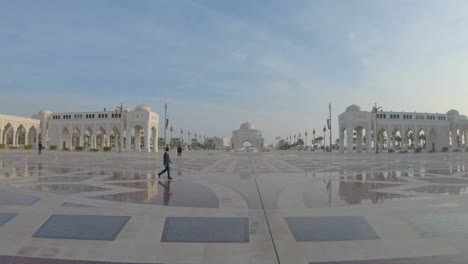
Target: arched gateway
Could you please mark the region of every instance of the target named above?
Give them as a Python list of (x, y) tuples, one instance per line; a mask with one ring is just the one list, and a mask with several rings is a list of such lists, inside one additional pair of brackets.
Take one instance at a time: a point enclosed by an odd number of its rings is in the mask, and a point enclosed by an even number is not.
[(468, 120), (466, 116), (460, 115), (458, 111), (454, 110), (447, 111), (447, 114), (429, 113), (381, 111), (377, 113), (373, 113), (370, 111), (363, 111), (360, 106), (354, 105), (347, 107), (345, 112), (339, 115), (339, 148), (341, 153), (364, 152), (375, 152), (376, 148), (380, 151), (409, 150), (442, 151), (444, 148), (453, 150), (457, 150), (468, 147)]
[(249, 148), (253, 148), (261, 151), (264, 147), (264, 140), (262, 136), (262, 131), (258, 130), (249, 122), (246, 122), (241, 125), (239, 129), (233, 131), (233, 135), (231, 140), (232, 148), (239, 150)]

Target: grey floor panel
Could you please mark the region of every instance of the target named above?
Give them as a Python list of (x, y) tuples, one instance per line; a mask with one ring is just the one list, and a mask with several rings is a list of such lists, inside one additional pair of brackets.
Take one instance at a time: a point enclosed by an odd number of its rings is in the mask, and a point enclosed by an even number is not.
[(129, 220), (130, 216), (107, 216), (85, 215), (52, 215), (39, 229), (32, 237), (41, 238), (73, 239), (92, 240), (114, 240)]
[(167, 217), (166, 220), (163, 233), (161, 238), (161, 242), (187, 242), (210, 243), (234, 243), (249, 242), (249, 225), (248, 218), (244, 217)]
[(27, 206), (32, 205), (37, 202), (39, 198), (31, 196), (13, 192), (5, 191), (0, 191), (0, 205), (21, 206)]
[(297, 242), (326, 241), (336, 241), (359, 240), (376, 240), (380, 239), (379, 237), (370, 226), (365, 218), (360, 216), (333, 216), (329, 217), (289, 217), (285, 219), (289, 227)]
[(0, 227), (2, 226), (9, 221), (18, 215), (19, 214), (13, 213), (0, 213)]
[(432, 214), (428, 215), (402, 215), (401, 218), (404, 222), (406, 222), (412, 226), (420, 236), (424, 237), (447, 236), (453, 236), (468, 235), (468, 214)]

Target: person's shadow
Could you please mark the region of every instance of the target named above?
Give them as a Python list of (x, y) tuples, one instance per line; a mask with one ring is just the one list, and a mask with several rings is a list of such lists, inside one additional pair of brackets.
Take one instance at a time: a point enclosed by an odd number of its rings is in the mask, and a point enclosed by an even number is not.
[(165, 206), (169, 205), (170, 197), (172, 194), (172, 192), (170, 192), (170, 186), (171, 182), (170, 180), (166, 180), (165, 183), (163, 183), (160, 181), (158, 181), (158, 184), (162, 186), (163, 186), (164, 190), (163, 197), (163, 202)]

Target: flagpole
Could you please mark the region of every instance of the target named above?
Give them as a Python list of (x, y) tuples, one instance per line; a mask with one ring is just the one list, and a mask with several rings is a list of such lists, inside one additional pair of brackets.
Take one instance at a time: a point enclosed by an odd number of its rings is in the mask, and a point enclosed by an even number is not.
[(167, 102), (165, 102), (165, 108), (164, 123), (164, 148), (166, 147), (167, 143), (166, 138), (167, 122)]
[(332, 152), (332, 123), (331, 108), (331, 101), (329, 104), (329, 125), (330, 141), (330, 152)]

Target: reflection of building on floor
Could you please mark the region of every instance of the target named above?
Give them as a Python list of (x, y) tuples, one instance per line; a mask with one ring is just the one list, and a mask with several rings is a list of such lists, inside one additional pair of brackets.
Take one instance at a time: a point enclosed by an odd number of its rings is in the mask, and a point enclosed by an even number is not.
[(14, 147), (29, 144), (36, 146), (40, 141), (45, 148), (54, 145), (58, 149), (73, 149), (77, 147), (87, 147), (91, 149), (104, 149), (104, 147), (111, 148), (116, 151), (118, 150), (130, 152), (158, 152), (158, 126), (159, 118), (157, 113), (153, 112), (149, 106), (143, 105), (139, 105), (133, 110), (124, 108), (122, 112), (108, 111), (78, 112), (71, 112), (53, 113), (47, 110), (42, 110), (37, 114), (29, 118), (14, 116), (0, 114), (0, 144), (5, 144)]
[[(362, 110), (360, 106), (354, 105), (347, 107), (345, 112), (339, 115), (339, 148), (341, 153), (346, 152), (350, 153), (354, 151), (360, 152), (364, 151), (371, 152), (378, 150), (401, 150), (416, 149), (430, 151), (441, 151), (445, 149), (457, 150), (468, 147), (468, 118), (464, 115), (460, 115), (458, 111), (452, 109), (445, 114), (433, 113), (401, 112), (383, 111), (376, 113)], [(376, 145), (376, 138), (379, 140)]]
[(369, 200), (374, 203), (383, 202), (383, 199), (387, 196), (393, 196), (393, 194), (389, 194), (378, 192), (374, 192), (370, 190), (389, 187), (387, 184), (371, 183), (352, 182), (348, 182), (340, 181), (339, 184), (338, 193), (342, 199), (346, 201), (349, 204), (360, 204), (362, 200)]
[(252, 151), (259, 150), (263, 150), (264, 146), (264, 140), (262, 135), (262, 131), (258, 130), (249, 122), (246, 122), (241, 125), (239, 129), (233, 131), (233, 135), (231, 140), (232, 148), (237, 150)]

